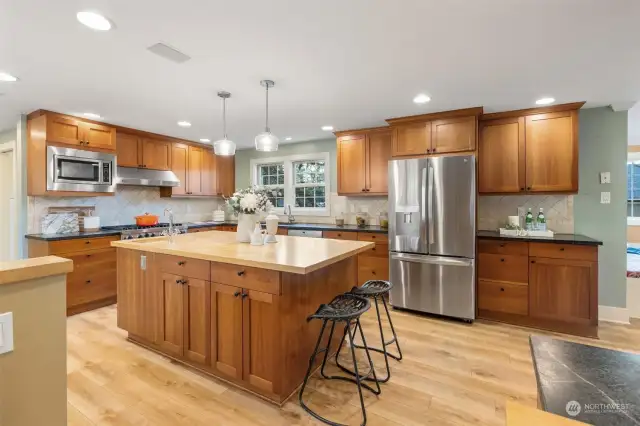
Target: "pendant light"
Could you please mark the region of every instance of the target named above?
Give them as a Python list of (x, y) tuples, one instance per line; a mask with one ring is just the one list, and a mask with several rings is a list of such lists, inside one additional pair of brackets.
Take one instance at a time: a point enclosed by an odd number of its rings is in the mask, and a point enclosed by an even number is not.
[(266, 118), (265, 131), (256, 136), (255, 140), (256, 150), (261, 151), (277, 151), (278, 148), (279, 138), (270, 132), (268, 119), (269, 118), (268, 111), (269, 111), (268, 94), (269, 88), (273, 87), (276, 84), (270, 80), (263, 80), (259, 83), (266, 88)]
[(223, 138), (218, 140), (213, 143), (215, 155), (226, 156), (231, 156), (235, 155), (236, 147), (235, 143), (228, 139), (226, 129), (226, 99), (230, 98), (231, 94), (229, 92), (221, 91), (217, 93), (220, 98), (222, 98), (223, 104)]

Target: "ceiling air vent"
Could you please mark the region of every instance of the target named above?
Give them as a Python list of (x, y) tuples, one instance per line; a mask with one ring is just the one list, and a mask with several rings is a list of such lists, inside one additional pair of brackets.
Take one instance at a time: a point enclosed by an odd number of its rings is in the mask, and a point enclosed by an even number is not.
[(151, 46), (147, 49), (157, 55), (173, 62), (178, 63), (183, 63), (191, 59), (190, 57), (177, 50), (162, 43), (158, 43)]

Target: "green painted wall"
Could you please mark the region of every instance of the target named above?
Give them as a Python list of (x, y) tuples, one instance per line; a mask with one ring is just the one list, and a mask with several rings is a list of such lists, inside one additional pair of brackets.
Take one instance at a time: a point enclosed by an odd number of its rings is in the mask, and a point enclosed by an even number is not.
[(0, 131), (0, 144), (6, 143), (7, 142), (16, 141), (16, 137), (17, 135), (16, 130), (14, 127), (13, 129), (3, 130), (5, 131)]
[[(579, 160), (579, 194), (574, 197), (574, 224), (576, 233), (582, 234), (604, 241), (599, 250), (599, 305), (619, 307), (626, 307), (626, 188), (627, 184), (626, 169), (628, 136), (627, 123), (628, 115), (627, 111), (615, 112), (608, 107), (581, 110), (579, 128), (580, 143)], [(611, 184), (599, 184), (599, 172), (611, 172)], [(611, 191), (611, 204), (600, 204), (600, 192)]]
[(331, 192), (337, 192), (337, 171), (336, 148), (336, 139), (331, 139), (290, 144), (280, 145), (277, 152), (260, 152), (253, 149), (240, 150), (236, 152), (236, 158), (235, 162), (236, 170), (236, 188), (245, 188), (250, 186), (250, 163), (251, 159), (276, 157), (292, 155), (313, 153), (326, 152), (330, 152), (330, 178)]

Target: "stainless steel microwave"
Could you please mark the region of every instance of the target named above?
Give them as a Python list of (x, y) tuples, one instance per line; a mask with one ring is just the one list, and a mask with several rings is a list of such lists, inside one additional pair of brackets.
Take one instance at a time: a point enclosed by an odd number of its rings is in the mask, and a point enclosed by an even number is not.
[(47, 146), (47, 190), (54, 191), (93, 192), (115, 192), (116, 156), (112, 154), (51, 146)]

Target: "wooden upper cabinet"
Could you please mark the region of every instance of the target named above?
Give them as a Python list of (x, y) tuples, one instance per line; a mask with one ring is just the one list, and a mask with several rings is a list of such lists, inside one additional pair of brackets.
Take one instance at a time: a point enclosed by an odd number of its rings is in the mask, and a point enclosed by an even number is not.
[(361, 194), (366, 192), (366, 183), (365, 179), (366, 169), (366, 134), (353, 135), (343, 136), (338, 139), (338, 194), (354, 194), (359, 193)]
[(529, 277), (530, 317), (580, 324), (588, 324), (594, 322), (597, 317), (597, 286), (597, 263), (584, 260), (557, 259), (530, 257)]
[(96, 148), (114, 151), (116, 150), (116, 129), (107, 125), (85, 122), (82, 125), (84, 136), (84, 145), (90, 148)]
[(171, 142), (145, 138), (141, 140), (142, 154), (142, 164), (143, 168), (158, 170), (171, 170)]
[(526, 116), (526, 190), (530, 192), (576, 192), (578, 188), (578, 121), (577, 110), (533, 115)]
[(242, 288), (216, 283), (211, 283), (211, 346), (210, 350), (211, 356), (210, 363), (213, 368), (224, 375), (237, 380), (242, 380), (243, 374), (243, 344), (242, 340), (243, 326), (243, 309)]
[(203, 148), (191, 146), (189, 146), (188, 153), (187, 183), (187, 195), (203, 195), (203, 180), (204, 152)]
[(367, 163), (366, 184), (367, 192), (374, 194), (381, 194), (386, 195), (388, 192), (388, 163), (391, 158), (391, 131), (381, 131), (377, 132), (372, 132), (368, 135), (367, 146)]
[(515, 117), (503, 119), (481, 122), (480, 129), (480, 137), (478, 159), (478, 189), (480, 193), (517, 193), (525, 190), (525, 117)]
[(277, 344), (280, 340), (278, 301), (278, 296), (272, 294), (250, 290), (243, 290), (247, 296), (243, 298), (243, 380), (262, 391), (279, 394), (279, 379), (284, 372), (279, 372), (277, 367), (283, 361), (276, 357), (280, 350)]
[(186, 195), (188, 190), (187, 185), (188, 155), (189, 147), (188, 145), (176, 143), (172, 145), (172, 170), (180, 182), (180, 186), (171, 188), (168, 189), (174, 195)]
[(235, 156), (215, 156), (216, 179), (215, 183), (216, 187), (216, 194), (221, 196), (230, 197), (235, 191)]
[(46, 141), (55, 143), (78, 146), (83, 142), (83, 134), (82, 121), (71, 117), (67, 117), (54, 114), (47, 114), (46, 133)]
[(469, 117), (460, 117), (438, 120), (431, 122), (431, 140), (430, 153), (449, 153), (475, 150), (476, 142), (477, 116), (471, 116)]
[(410, 156), (427, 154), (431, 147), (432, 129), (430, 122), (420, 122), (401, 125), (393, 128), (392, 149), (392, 154), (394, 157), (399, 156)]
[(117, 165), (125, 167), (140, 167), (142, 163), (142, 159), (140, 153), (140, 141), (138, 136), (121, 132), (117, 132)]

